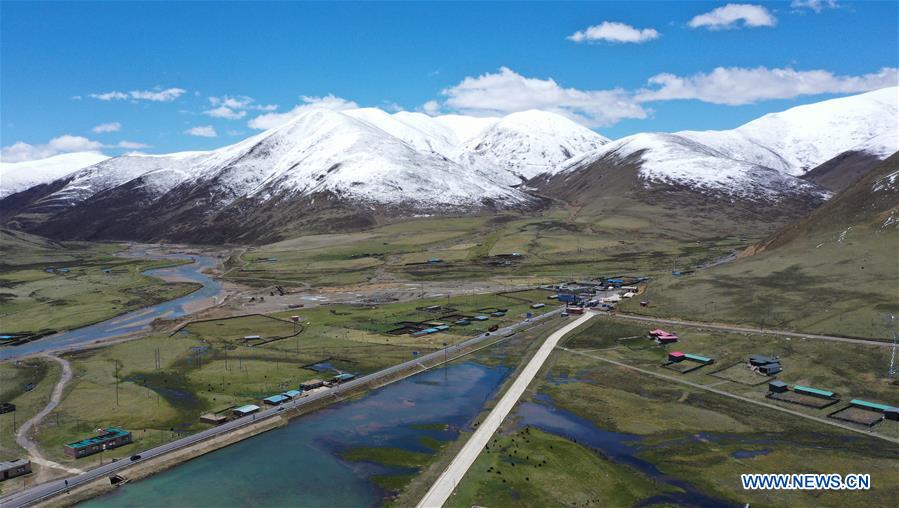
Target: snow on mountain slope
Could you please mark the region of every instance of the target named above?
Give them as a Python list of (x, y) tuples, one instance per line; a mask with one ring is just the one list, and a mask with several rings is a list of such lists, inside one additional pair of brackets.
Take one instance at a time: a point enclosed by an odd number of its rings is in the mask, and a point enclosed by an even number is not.
[(0, 162), (0, 199), (8, 195), (16, 193), (38, 185), (48, 183), (67, 176), (78, 170), (102, 162), (110, 157), (94, 152), (76, 152), (57, 155), (43, 159), (12, 163)]
[(195, 163), (208, 155), (210, 152), (183, 152), (164, 155), (131, 154), (108, 159), (92, 166), (85, 168), (70, 175), (71, 179), (63, 188), (41, 200), (45, 203), (51, 203), (69, 206), (76, 204), (96, 194), (119, 186), (140, 177), (142, 181), (141, 187), (151, 195), (160, 196), (188, 177)]
[(451, 129), (422, 114), (427, 119), (432, 121), (413, 118), (405, 118), (396, 114), (392, 115), (382, 110), (375, 108), (362, 108), (344, 111), (346, 115), (362, 120), (407, 143), (420, 151), (429, 152), (435, 152), (447, 156), (451, 154), (458, 143), (455, 132)]
[[(508, 186), (521, 181), (514, 175), (552, 168), (572, 154), (587, 151), (606, 139), (558, 115), (536, 111), (510, 115), (505, 118), (477, 118), (452, 115), (433, 117), (418, 113), (399, 113), (392, 115), (374, 107), (346, 111), (309, 110), (286, 123), (235, 144), (207, 152), (188, 152), (164, 155), (131, 155), (114, 158), (71, 175), (71, 180), (62, 189), (41, 199), (41, 204), (72, 206), (101, 192), (130, 183), (129, 188), (138, 189), (151, 198), (157, 198), (181, 185), (207, 188), (216, 196), (216, 207), (223, 207), (240, 198), (268, 199), (286, 193), (307, 195), (321, 191), (373, 203), (394, 204), (404, 203), (422, 207), (445, 206), (475, 206), (490, 200), (516, 205), (532, 199)], [(472, 149), (463, 144), (468, 139)]]
[(682, 185), (737, 196), (776, 199), (781, 195), (805, 192), (821, 194), (814, 186), (795, 178), (839, 154), (852, 150), (865, 151), (883, 159), (899, 150), (897, 134), (897, 87), (825, 101), (766, 115), (733, 130), (719, 131), (684, 131), (671, 134), (661, 133), (643, 133), (625, 137), (568, 161), (558, 170), (565, 172), (575, 171), (601, 159), (624, 159), (636, 154), (641, 157), (640, 176), (645, 181)]
[[(782, 112), (768, 114), (730, 131), (682, 131), (677, 134), (712, 147), (730, 158), (774, 168), (798, 176), (833, 157), (873, 138), (896, 132), (899, 121), (899, 87), (891, 87), (870, 92), (795, 107)], [(894, 136), (891, 141), (887, 136), (882, 147), (884, 157), (899, 150), (899, 140)]]
[[(394, 123), (389, 118), (372, 111), (350, 113), (327, 110), (310, 110), (281, 126), (261, 134), (247, 141), (218, 150), (208, 159), (202, 161), (203, 170), (194, 170), (190, 182), (212, 181), (230, 197), (253, 197), (264, 200), (285, 192), (306, 195), (326, 191), (339, 195), (368, 202), (391, 204), (410, 203), (423, 206), (451, 205), (470, 206), (491, 199), (514, 203), (528, 200), (527, 196), (489, 179), (474, 177), (471, 171), (436, 153), (420, 150), (416, 145), (424, 140), (415, 129)], [(385, 128), (396, 132), (396, 136), (387, 132)]]
[[(732, 159), (713, 148), (678, 134), (648, 133), (630, 136), (608, 144), (602, 150), (602, 157), (624, 160), (634, 155), (641, 156), (640, 178), (647, 183), (659, 183), (678, 186), (685, 186), (696, 190), (717, 192), (748, 199), (763, 198), (769, 200), (777, 200), (784, 195), (801, 194), (821, 194), (814, 185), (772, 168)], [(572, 161), (573, 166), (597, 159), (592, 156), (586, 160)]]
[(581, 154), (596, 150), (610, 140), (560, 115), (548, 112), (531, 110), (508, 115), (466, 142), (459, 148), (457, 158), (462, 164), (479, 168), (506, 168), (510, 173), (503, 181), (513, 186), (542, 173), (553, 173), (565, 161)]

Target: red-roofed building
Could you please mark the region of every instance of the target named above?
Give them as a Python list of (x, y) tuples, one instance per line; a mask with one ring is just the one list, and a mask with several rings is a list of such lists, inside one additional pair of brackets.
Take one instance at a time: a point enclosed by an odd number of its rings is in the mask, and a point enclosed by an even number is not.
[(668, 360), (671, 362), (679, 362), (685, 359), (685, 354), (682, 352), (669, 352), (668, 355)]

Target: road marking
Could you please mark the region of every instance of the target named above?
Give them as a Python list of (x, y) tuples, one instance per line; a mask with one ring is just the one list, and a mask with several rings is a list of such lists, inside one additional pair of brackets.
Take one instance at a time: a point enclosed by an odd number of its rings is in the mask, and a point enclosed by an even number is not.
[(434, 508), (443, 506), (457, 485), (476, 459), (493, 434), (515, 405), (562, 337), (578, 327), (595, 315), (589, 312), (553, 333), (549, 336), (497, 404), (461, 449), (447, 468), (441, 475), (418, 504), (418, 508)]

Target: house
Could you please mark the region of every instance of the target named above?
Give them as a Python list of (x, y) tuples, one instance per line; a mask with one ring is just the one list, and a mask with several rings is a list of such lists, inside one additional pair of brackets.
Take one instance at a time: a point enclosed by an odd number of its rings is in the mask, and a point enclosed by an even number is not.
[(261, 409), (258, 405), (250, 404), (249, 405), (245, 405), (237, 408), (233, 410), (233, 415), (237, 417), (241, 417), (249, 415), (257, 412)]
[(675, 351), (677, 352), (669, 352), (668, 355), (668, 361), (671, 362), (679, 362), (684, 360), (685, 359), (685, 355), (683, 352), (679, 352)]
[(289, 398), (283, 395), (280, 394), (267, 397), (262, 400), (266, 404), (276, 406), (274, 405), (279, 405), (289, 400)]
[(477, 321), (485, 321), (489, 319), (489, 317), (484, 315), (477, 315), (479, 316), (475, 316), (473, 319)]
[(714, 359), (712, 358), (691, 354), (684, 354), (685, 358), (688, 360), (706, 365), (714, 363)]
[(759, 372), (765, 375), (770, 376), (774, 375), (782, 371), (782, 367), (780, 363), (776, 362), (774, 363), (770, 363), (763, 365), (757, 367)]
[(291, 400), (296, 398), (300, 396), (303, 392), (299, 390), (289, 390), (281, 394)]
[(788, 386), (785, 382), (778, 380), (773, 381), (769, 382), (769, 392), (778, 393), (783, 393), (788, 391)]
[(341, 383), (349, 381), (355, 378), (355, 374), (345, 373), (340, 373), (333, 378), (333, 381), (338, 384)]
[(651, 338), (655, 338), (660, 335), (676, 335), (661, 329), (650, 330), (649, 335)]
[(583, 307), (573, 306), (567, 308), (567, 311), (572, 314), (584, 314), (584, 311), (585, 312)]
[(899, 408), (895, 407), (890, 407), (884, 411), (885, 418), (891, 420), (895, 421), (899, 421)]
[(64, 450), (65, 454), (76, 459), (83, 457), (128, 444), (132, 442), (132, 433), (117, 427), (108, 427), (92, 437), (64, 445)]
[(31, 462), (27, 459), (18, 458), (13, 460), (0, 462), (0, 481), (2, 481), (20, 476), (31, 473)]
[(324, 381), (317, 379), (313, 379), (304, 382), (299, 385), (300, 389), (304, 391), (308, 391), (322, 386), (324, 385)]
[(779, 363), (779, 358), (765, 355), (752, 355), (749, 359), (750, 365), (756, 367), (768, 364)]
[(207, 413), (200, 416), (200, 422), (203, 423), (215, 425), (220, 425), (228, 421), (228, 416), (224, 414)]
[(871, 402), (859, 399), (854, 399), (850, 401), (850, 405), (857, 408), (880, 412), (885, 413), (889, 412), (893, 413), (899, 410), (899, 408), (894, 407), (884, 404)]
[(505, 312), (503, 311), (497, 311), (490, 314), (490, 315), (494, 317), (501, 317), (505, 316)]
[(533, 309), (537, 309), (545, 307), (545, 304), (543, 303), (535, 303), (531, 305), (532, 310)]
[(470, 321), (467, 319), (463, 318), (454, 322), (454, 324), (461, 326), (465, 326), (470, 324)]
[(802, 394), (820, 398), (831, 399), (836, 397), (835, 393), (831, 391), (818, 389), (799, 385), (795, 385), (793, 388), (794, 392), (800, 393)]
[(670, 344), (678, 342), (678, 337), (675, 335), (661, 335), (656, 337), (655, 341), (656, 340), (658, 344)]

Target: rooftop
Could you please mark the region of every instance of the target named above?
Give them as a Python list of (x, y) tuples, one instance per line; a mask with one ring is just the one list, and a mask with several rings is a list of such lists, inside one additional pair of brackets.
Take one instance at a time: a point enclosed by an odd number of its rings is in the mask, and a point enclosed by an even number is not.
[(113, 427), (108, 427), (101, 434), (79, 441), (67, 444), (66, 446), (73, 448), (81, 448), (92, 445), (101, 444), (116, 438), (126, 436), (131, 433), (121, 428)]

